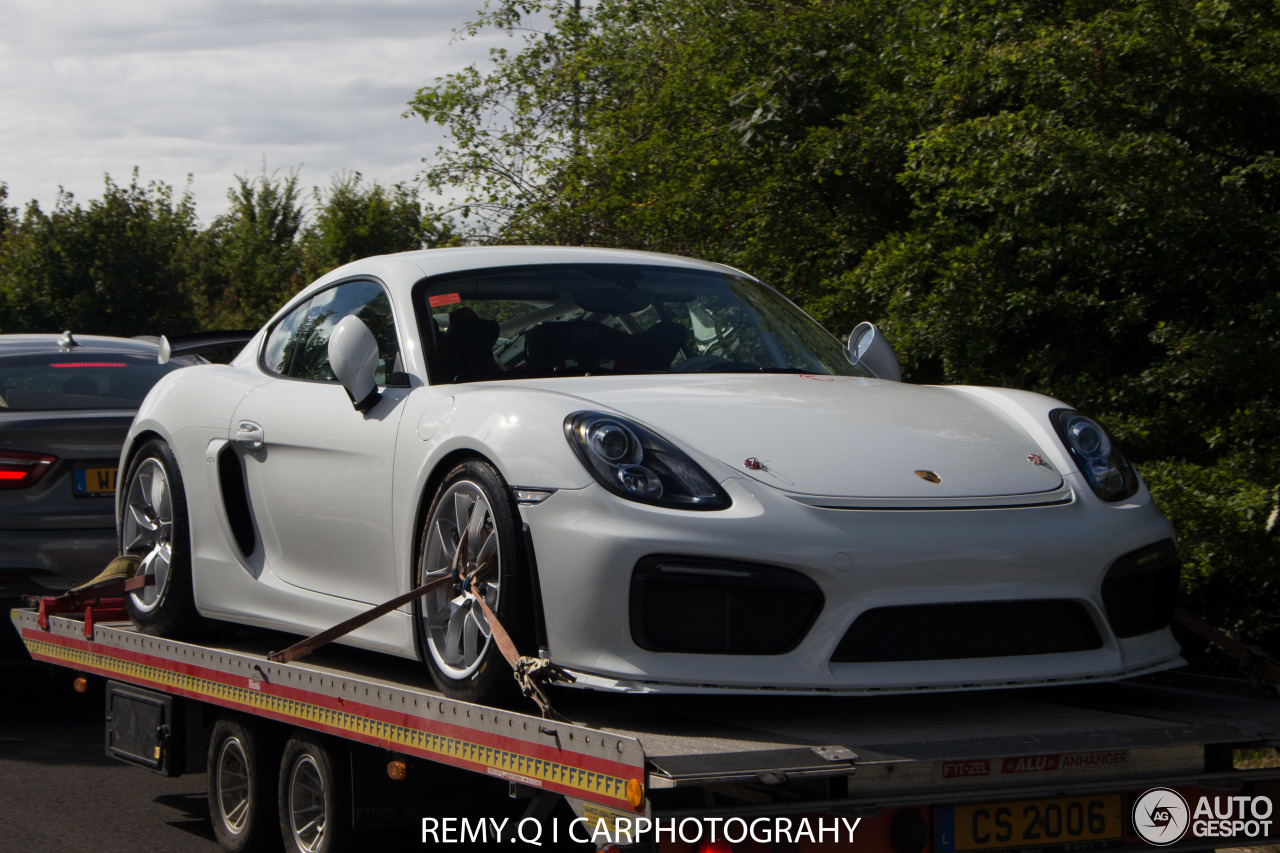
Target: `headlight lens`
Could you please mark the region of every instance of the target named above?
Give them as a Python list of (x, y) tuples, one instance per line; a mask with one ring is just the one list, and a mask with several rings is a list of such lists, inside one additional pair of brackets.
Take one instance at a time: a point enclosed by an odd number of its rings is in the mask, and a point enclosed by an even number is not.
[(1058, 409), (1050, 413), (1051, 422), (1079, 469), (1094, 492), (1105, 501), (1120, 501), (1136, 493), (1138, 482), (1136, 472), (1107, 432), (1097, 421), (1074, 410)]
[(723, 509), (731, 504), (729, 497), (695, 462), (665, 439), (638, 425), (616, 416), (594, 412), (578, 412), (567, 417), (565, 423), (566, 436), (580, 459), (601, 485), (620, 497), (660, 506), (698, 510)]

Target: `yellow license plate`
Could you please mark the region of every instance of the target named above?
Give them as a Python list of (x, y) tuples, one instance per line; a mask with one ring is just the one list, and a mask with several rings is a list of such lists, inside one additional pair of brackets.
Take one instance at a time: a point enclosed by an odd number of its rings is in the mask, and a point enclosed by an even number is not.
[(1061, 798), (940, 807), (934, 809), (935, 847), (937, 853), (1043, 847), (1057, 845), (1070, 845), (1122, 839), (1124, 831), (1122, 796), (1117, 793), (1097, 796)]
[(114, 494), (116, 488), (117, 472), (117, 467), (103, 467), (99, 468), (77, 468), (73, 470), (74, 491), (78, 495), (107, 495)]

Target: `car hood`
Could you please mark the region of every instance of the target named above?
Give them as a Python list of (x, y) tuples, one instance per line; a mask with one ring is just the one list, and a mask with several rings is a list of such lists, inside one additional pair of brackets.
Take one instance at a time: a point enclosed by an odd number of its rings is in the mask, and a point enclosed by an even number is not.
[(715, 458), (731, 468), (769, 486), (802, 495), (923, 501), (1045, 494), (1064, 488), (1062, 477), (1051, 465), (1027, 458), (1042, 455), (1040, 447), (1021, 427), (975, 398), (946, 388), (849, 377), (778, 375), (717, 375), (695, 376), (589, 377), (528, 381), (533, 384), (629, 415), (677, 442)]

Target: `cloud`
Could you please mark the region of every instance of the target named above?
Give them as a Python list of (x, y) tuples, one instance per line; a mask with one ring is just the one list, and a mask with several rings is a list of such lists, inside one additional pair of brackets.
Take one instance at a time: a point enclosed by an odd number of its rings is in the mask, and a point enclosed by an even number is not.
[(453, 33), (475, 14), (470, 6), (438, 0), (352, 2), (287, 0), (145, 0), (108, 4), (80, 0), (10, 1), (0, 33), (0, 180), (8, 184), (11, 205), (35, 199), (48, 209), (62, 185), (81, 199), (98, 197), (106, 173), (123, 182), (136, 165), (144, 181), (159, 180), (181, 187), (190, 173), (199, 216), (207, 222), (226, 208), (225, 194), (236, 174), (299, 169), (304, 185), (325, 185), (337, 171), (358, 171), (385, 184), (413, 180), (427, 157), (444, 141), (439, 129), (400, 115), (417, 89), (450, 72), (485, 59), (489, 47), (505, 36), (457, 39)]

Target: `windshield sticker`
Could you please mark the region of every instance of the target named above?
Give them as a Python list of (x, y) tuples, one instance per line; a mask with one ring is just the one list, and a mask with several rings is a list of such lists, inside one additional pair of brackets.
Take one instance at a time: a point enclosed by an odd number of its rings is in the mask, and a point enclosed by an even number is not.
[(441, 307), (446, 305), (457, 304), (461, 302), (461, 298), (459, 293), (449, 293), (434, 295), (429, 297), (429, 306), (433, 308)]

